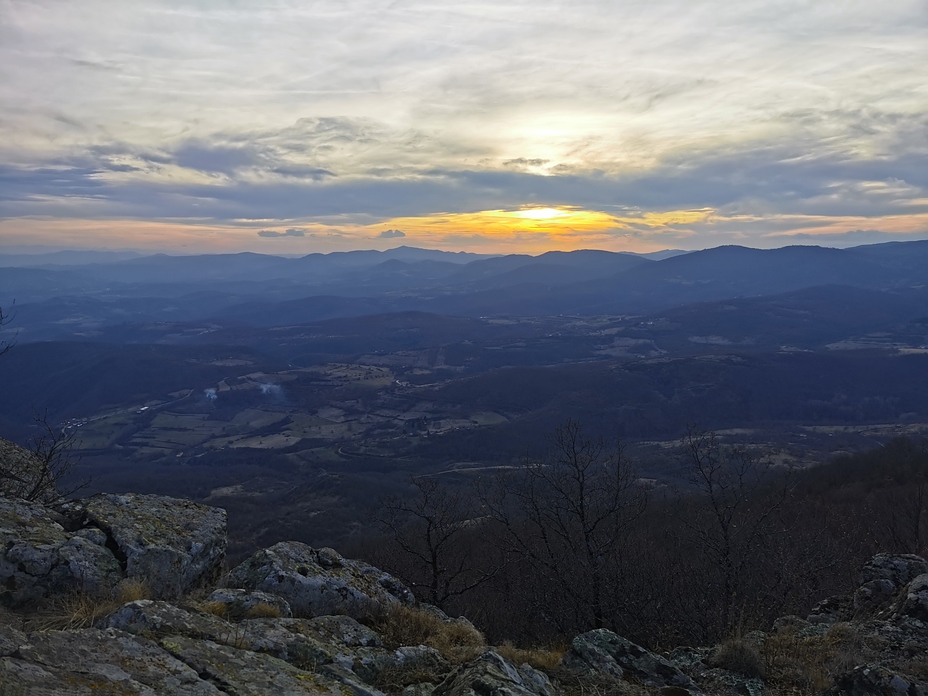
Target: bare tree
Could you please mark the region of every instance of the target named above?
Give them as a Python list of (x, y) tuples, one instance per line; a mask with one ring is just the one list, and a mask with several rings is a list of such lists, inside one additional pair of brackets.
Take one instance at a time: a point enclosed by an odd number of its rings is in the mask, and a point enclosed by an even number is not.
[(793, 486), (792, 471), (775, 472), (769, 462), (758, 459), (748, 448), (722, 445), (714, 432), (691, 427), (682, 440), (687, 479), (702, 499), (678, 508), (681, 519), (695, 540), (697, 547), (709, 567), (705, 571), (716, 570), (720, 579), (717, 591), (720, 602), (719, 630), (731, 632), (738, 617), (738, 611), (746, 606), (747, 594), (744, 586), (748, 571), (775, 537), (786, 532), (785, 521), (782, 515)]
[[(12, 316), (8, 310), (4, 313), (4, 309), (0, 306), (0, 330), (1, 330), (12, 321)], [(0, 356), (8, 352), (15, 343), (15, 335), (11, 340), (4, 339), (0, 340)], [(15, 300), (13, 304), (15, 305)]]
[(35, 413), (33, 417), (36, 434), (32, 437), (27, 452), (20, 448), (5, 447), (6, 451), (0, 459), (0, 493), (29, 501), (35, 501), (51, 505), (57, 503), (88, 485), (90, 481), (67, 482), (73, 467), (79, 460), (73, 453), (78, 443), (73, 433), (63, 429), (57, 429), (51, 425), (46, 413)]
[(922, 554), (926, 550), (926, 526), (928, 526), (928, 439), (917, 442), (906, 440), (898, 440), (885, 447), (897, 461), (897, 466), (901, 469), (897, 486), (888, 493), (883, 515), (882, 526), (883, 537), (888, 547), (897, 552)]
[(482, 523), (475, 518), (471, 497), (459, 489), (453, 490), (442, 485), (434, 478), (420, 476), (411, 478), (416, 491), (413, 497), (389, 496), (381, 500), (380, 523), (408, 562), (407, 570), (398, 572), (426, 601), (443, 609), (451, 599), (467, 593), (492, 579), (505, 564), (501, 561), (489, 564), (477, 561), (474, 551), (480, 541), (467, 534)]
[(501, 527), (500, 540), (507, 552), (524, 560), (538, 584), (533, 586), (531, 597), (547, 619), (566, 632), (593, 627), (615, 627), (621, 612), (622, 592), (618, 590), (623, 571), (623, 547), (628, 528), (644, 511), (647, 501), (646, 490), (640, 485), (619, 444), (609, 449), (602, 440), (586, 436), (579, 422), (570, 420), (554, 431), (548, 451), (539, 458), (526, 458), (517, 472), (502, 476), (484, 488), (482, 499), (488, 511)]

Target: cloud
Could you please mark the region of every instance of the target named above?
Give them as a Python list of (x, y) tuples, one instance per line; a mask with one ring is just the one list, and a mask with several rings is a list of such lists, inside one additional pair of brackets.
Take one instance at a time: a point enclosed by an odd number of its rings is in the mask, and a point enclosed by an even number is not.
[(812, 234), (806, 233), (766, 235), (765, 242), (781, 245), (809, 244), (842, 248), (860, 245), (884, 243), (888, 241), (901, 241), (928, 238), (928, 228), (924, 228), (921, 234), (902, 235), (875, 229), (859, 229), (829, 233)]
[(211, 144), (207, 142), (187, 142), (173, 151), (175, 163), (182, 167), (200, 171), (215, 172), (230, 174), (240, 169), (257, 166), (263, 159), (261, 154), (255, 147), (243, 146), (233, 147)]
[(258, 236), (266, 238), (297, 237), (302, 237), (306, 236), (306, 230), (301, 228), (289, 228), (282, 232), (271, 230), (261, 230), (257, 232)]
[(504, 161), (502, 164), (505, 167), (525, 168), (526, 167), (539, 168), (549, 163), (549, 159), (533, 158), (529, 159), (521, 157)]
[(398, 229), (388, 229), (388, 230), (381, 231), (377, 238), (388, 239), (401, 238), (406, 237), (406, 234), (402, 231)]
[[(24, 229), (38, 219), (154, 221), (242, 229), (265, 238), (325, 236), (279, 230), (345, 225), (347, 238), (387, 238), (398, 227), (420, 239), (420, 230), (394, 218), (543, 206), (569, 206), (617, 214), (709, 209), (718, 212), (705, 221), (672, 223), (693, 240), (732, 239), (763, 242), (766, 234), (829, 231), (828, 219), (855, 217), (843, 229), (903, 229), (898, 217), (928, 213), (928, 104), (922, 84), (927, 18), (923, 0), (902, 0), (889, 4), (793, 3), (789, 13), (766, 0), (685, 2), (577, 3), (516, 0), (488, 8), (469, 1), (440, 6), (421, 0), (393, 4), (367, 0), (319, 11), (313, 4), (195, 3), (180, 11), (166, 0), (133, 3), (18, 1), (0, 24), (0, 102), (16, 105), (0, 117), (0, 219)], [(256, 33), (275, 38), (258, 52), (242, 52)], [(880, 219), (895, 215), (893, 228)]]

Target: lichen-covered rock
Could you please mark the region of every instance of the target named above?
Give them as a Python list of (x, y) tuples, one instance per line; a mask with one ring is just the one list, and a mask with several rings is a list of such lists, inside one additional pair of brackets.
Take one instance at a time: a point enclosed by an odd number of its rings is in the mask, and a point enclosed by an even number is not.
[(928, 696), (928, 684), (919, 683), (909, 678), (896, 674), (884, 667), (877, 665), (861, 665), (848, 674), (838, 677), (835, 681), (835, 686), (827, 692), (832, 696)]
[(928, 573), (918, 576), (909, 583), (900, 594), (899, 600), (893, 614), (894, 618), (906, 617), (928, 623)]
[(227, 587), (264, 591), (281, 596), (289, 603), (295, 616), (308, 617), (341, 614), (357, 619), (367, 619), (378, 615), (386, 608), (397, 603), (413, 601), (412, 593), (397, 579), (367, 563), (345, 559), (331, 549), (315, 549), (298, 542), (281, 542), (256, 554), (231, 571), (223, 583)]
[(320, 671), (324, 675), (342, 684), (344, 694), (347, 689), (347, 693), (353, 696), (385, 696), (382, 692), (361, 679), (356, 673), (338, 664), (332, 663), (322, 667)]
[(315, 617), (304, 622), (317, 637), (322, 641), (347, 647), (380, 647), (382, 644), (380, 636), (374, 631), (351, 617), (342, 615)]
[(889, 605), (900, 590), (917, 576), (928, 573), (928, 561), (916, 555), (908, 554), (884, 554), (876, 554), (862, 569), (858, 579), (858, 586), (853, 598), (853, 605), (857, 615), (870, 615)]
[(220, 618), (207, 614), (192, 613), (165, 601), (145, 600), (137, 600), (126, 604), (104, 619), (102, 626), (117, 629), (133, 634), (150, 636), (181, 635), (194, 638), (204, 638), (222, 642), (224, 636), (230, 636), (235, 630), (232, 624)]
[(0, 623), (0, 657), (13, 655), (20, 646), (28, 642), (26, 635), (20, 631), (10, 626)]
[(27, 643), (19, 647), (14, 658), (7, 658), (11, 683), (21, 686), (27, 693), (86, 694), (105, 693), (190, 696), (219, 696), (221, 692), (213, 685), (201, 679), (197, 672), (164, 651), (151, 641), (112, 630), (85, 629), (80, 631), (49, 631), (29, 634)]
[(260, 591), (231, 588), (221, 588), (211, 592), (206, 601), (212, 604), (225, 605), (224, 613), (231, 618), (245, 618), (263, 606), (269, 607), (277, 612), (280, 617), (287, 618), (292, 617), (292, 611), (288, 602), (280, 596)]
[(326, 676), (299, 669), (273, 656), (240, 649), (203, 640), (197, 640), (181, 636), (170, 636), (161, 640), (162, 647), (214, 684), (223, 692), (243, 696), (266, 696), (270, 694), (277, 696), (344, 696), (343, 686)]
[(432, 696), (550, 696), (553, 692), (551, 685), (545, 676), (535, 670), (525, 674), (494, 651), (488, 651), (475, 660), (454, 670), (432, 692)]
[(345, 653), (347, 661), (352, 662), (353, 655), (344, 645), (324, 640), (306, 619), (256, 619), (239, 624), (239, 641), (237, 646), (272, 655), (302, 669), (312, 670), (336, 660), (341, 653)]
[(162, 638), (168, 635), (210, 641), (235, 648), (268, 654), (285, 661), (298, 668), (313, 671), (332, 663), (355, 674), (352, 678), (373, 681), (386, 667), (420, 659), (423, 663), (429, 659), (442, 661), (435, 651), (425, 647), (405, 648), (392, 652), (382, 648), (380, 638), (375, 632), (346, 616), (329, 616), (310, 619), (275, 618), (251, 619), (236, 623), (211, 614), (188, 611), (165, 601), (139, 600), (124, 605), (104, 620), (104, 626), (153, 638)]
[(449, 668), (447, 662), (433, 649), (423, 646), (405, 647), (392, 651), (383, 648), (377, 634), (347, 616), (328, 616), (311, 619), (255, 619), (245, 621), (238, 625), (236, 646), (273, 655), (303, 669), (318, 670), (330, 665), (338, 666), (338, 670), (329, 670), (330, 675), (340, 681), (346, 681), (337, 675), (347, 671), (352, 673), (351, 681), (359, 680), (373, 684), (385, 669), (402, 666), (444, 674)]
[(606, 629), (597, 629), (575, 637), (562, 662), (563, 666), (571, 671), (587, 675), (604, 674), (620, 679), (632, 677), (648, 686), (673, 686), (685, 688), (697, 693), (698, 689), (695, 683), (668, 660), (652, 653), (640, 646)]
[(87, 538), (69, 534), (44, 506), (40, 504), (0, 497), (0, 604), (16, 607), (22, 606), (52, 595), (80, 591), (101, 594), (111, 591), (122, 578), (120, 565), (114, 555), (106, 548)]
[(224, 510), (164, 496), (128, 494), (124, 495), (100, 494), (85, 501), (83, 506), (89, 524), (106, 532), (124, 565), (126, 577), (142, 579), (156, 597), (167, 599), (179, 597), (191, 589), (215, 581), (220, 575), (226, 551), (226, 514)]
[(853, 614), (853, 602), (851, 597), (841, 596), (832, 596), (818, 603), (812, 610), (806, 619), (809, 623), (816, 624), (833, 624), (849, 620)]

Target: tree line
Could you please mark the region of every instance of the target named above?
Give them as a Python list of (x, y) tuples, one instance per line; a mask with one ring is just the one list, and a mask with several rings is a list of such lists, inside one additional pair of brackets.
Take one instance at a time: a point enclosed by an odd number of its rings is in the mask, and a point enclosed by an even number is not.
[(586, 436), (580, 423), (569, 421), (554, 431), (544, 454), (477, 480), (472, 486), (444, 484), (442, 476), (414, 476), (409, 495), (383, 498), (379, 515), (381, 535), (352, 550), (407, 581), (419, 598), (452, 614), (466, 614), (493, 639), (541, 644), (562, 641), (588, 629), (605, 627), (652, 647), (711, 643), (740, 632), (769, 626), (774, 618), (786, 614), (806, 615), (816, 602), (851, 588), (861, 563), (877, 551), (925, 553), (928, 528), (928, 444), (923, 440), (897, 439), (872, 452), (842, 457), (815, 469), (801, 471), (769, 462), (748, 448), (723, 444), (715, 433), (690, 427), (675, 454), (685, 486), (672, 490), (640, 478), (621, 445)]

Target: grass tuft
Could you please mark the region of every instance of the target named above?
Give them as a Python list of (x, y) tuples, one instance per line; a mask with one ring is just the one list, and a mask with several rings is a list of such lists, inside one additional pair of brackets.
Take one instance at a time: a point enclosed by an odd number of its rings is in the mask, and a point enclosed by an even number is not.
[(765, 660), (759, 651), (752, 645), (742, 638), (732, 638), (725, 641), (715, 649), (709, 660), (709, 665), (738, 673), (746, 677), (764, 679), (766, 672)]
[(819, 694), (834, 686), (834, 676), (850, 671), (856, 665), (865, 661), (863, 642), (858, 630), (852, 624), (836, 623), (822, 635), (803, 635), (793, 627), (768, 636), (763, 649), (767, 683), (774, 687), (774, 693), (780, 692), (801, 695)]
[(484, 636), (473, 627), (463, 622), (454, 621), (446, 622), (429, 611), (408, 605), (400, 605), (388, 609), (372, 626), (381, 636), (385, 646), (392, 649), (404, 646), (424, 645), (436, 649), (445, 659), (454, 664), (460, 664), (474, 658), (481, 653), (486, 646)]
[(249, 608), (244, 615), (245, 618), (281, 618), (281, 612), (279, 608), (265, 602), (261, 602)]
[(509, 641), (493, 649), (503, 658), (517, 666), (527, 663), (534, 668), (546, 672), (551, 672), (557, 669), (566, 651), (566, 648), (517, 648)]
[(115, 598), (119, 603), (124, 604), (129, 602), (142, 600), (151, 599), (152, 594), (148, 585), (144, 581), (132, 578), (128, 578), (121, 581), (117, 586), (115, 593)]
[(56, 597), (47, 603), (29, 620), (29, 630), (77, 630), (94, 627), (125, 603), (116, 598), (100, 596), (85, 592), (76, 592)]
[(229, 612), (229, 605), (226, 603), (218, 601), (209, 601), (196, 604), (195, 607), (201, 611), (221, 618), (225, 618)]

